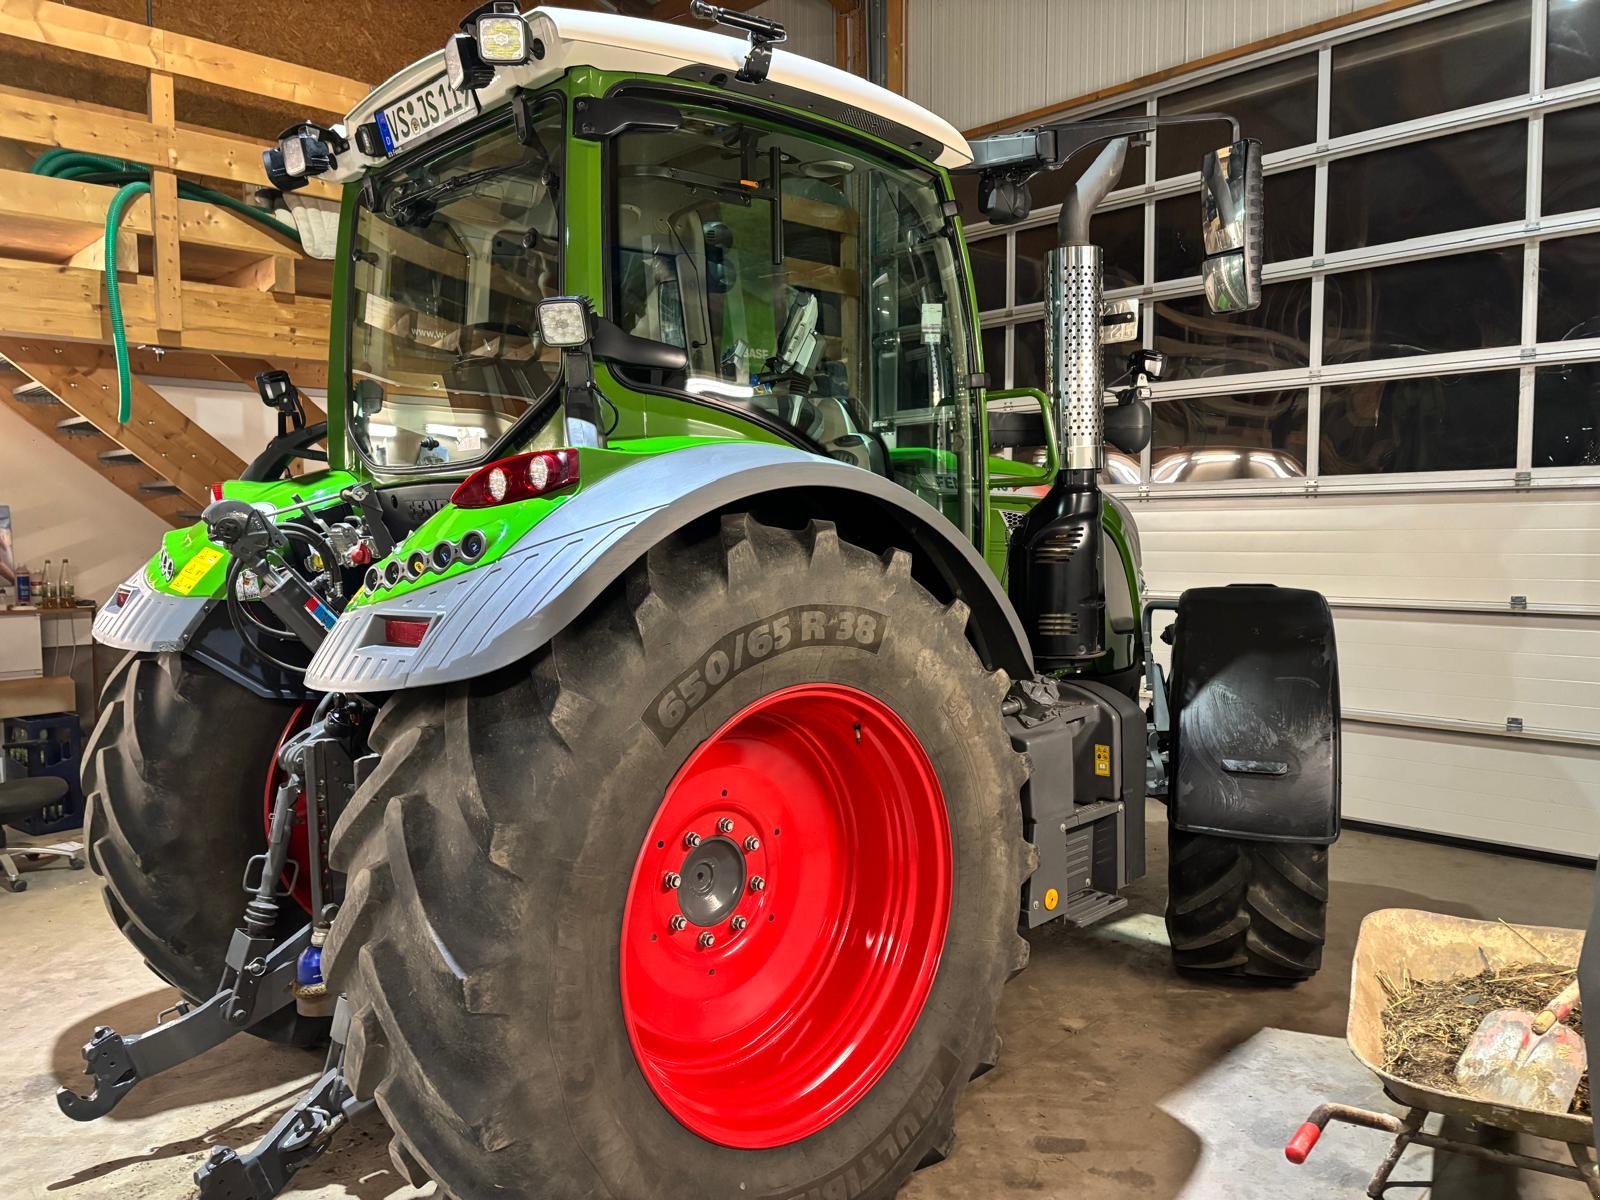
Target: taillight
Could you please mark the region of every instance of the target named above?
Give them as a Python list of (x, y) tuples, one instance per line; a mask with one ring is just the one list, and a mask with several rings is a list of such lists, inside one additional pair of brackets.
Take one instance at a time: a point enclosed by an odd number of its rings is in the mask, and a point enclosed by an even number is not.
[(431, 623), (431, 618), (384, 618), (384, 639), (387, 644), (414, 648), (420, 645)]
[(579, 481), (579, 455), (573, 448), (530, 452), (503, 459), (479, 469), (465, 480), (451, 496), (451, 505), (464, 508), (482, 508), (534, 498)]
[(211, 502), (217, 502), (223, 500), (223, 484), (219, 482), (215, 482), (209, 485), (209, 493)]

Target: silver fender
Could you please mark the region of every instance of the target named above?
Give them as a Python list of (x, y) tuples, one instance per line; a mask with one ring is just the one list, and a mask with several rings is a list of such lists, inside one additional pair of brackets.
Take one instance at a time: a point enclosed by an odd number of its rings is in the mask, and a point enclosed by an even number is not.
[[(345, 612), (309, 664), (307, 686), (327, 692), (381, 692), (436, 685), (477, 677), (516, 662), (550, 641), (654, 545), (700, 516), (788, 488), (826, 489), (885, 511), (906, 530), (919, 550), (938, 556), (940, 571), (972, 611), (981, 654), (1016, 677), (1031, 675), (1031, 660), (1020, 622), (986, 564), (956, 527), (914, 494), (871, 472), (788, 447), (750, 442), (732, 442), (692, 447), (639, 461), (589, 486), (552, 513), (496, 562), (396, 598)], [(433, 622), (419, 647), (382, 645), (384, 618), (429, 616)]]
[(93, 638), (98, 643), (126, 651), (165, 652), (183, 650), (213, 605), (215, 598), (178, 596), (156, 591), (145, 581), (145, 568), (141, 566), (113, 594), (110, 600), (99, 610), (93, 623)]

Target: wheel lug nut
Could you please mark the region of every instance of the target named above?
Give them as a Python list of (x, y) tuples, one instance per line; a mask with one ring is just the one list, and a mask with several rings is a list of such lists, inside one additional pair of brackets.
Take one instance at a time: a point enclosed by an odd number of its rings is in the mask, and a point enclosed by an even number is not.
[(699, 946), (703, 948), (711, 948), (715, 942), (715, 937), (711, 932), (707, 931), (700, 934), (698, 940)]
[(668, 872), (664, 875), (663, 882), (666, 889), (677, 889), (681, 883), (681, 876), (675, 872)]
[(692, 832), (686, 833), (683, 840), (686, 847), (692, 849), (700, 845), (702, 839), (698, 833)]
[(749, 884), (752, 891), (757, 892), (763, 892), (766, 886), (766, 882), (763, 877), (758, 875), (751, 878)]
[(731, 928), (736, 932), (744, 930), (748, 924), (747, 919), (742, 916), (735, 916), (731, 922)]
[(759, 838), (753, 836), (745, 838), (744, 845), (744, 849), (748, 852), (754, 852), (760, 849), (761, 844)]
[(687, 920), (682, 914), (674, 914), (669, 921), (669, 928), (674, 932), (682, 931), (687, 926)]
[(734, 828), (734, 821), (730, 818), (724, 817), (718, 821), (718, 831), (725, 834), (731, 833)]

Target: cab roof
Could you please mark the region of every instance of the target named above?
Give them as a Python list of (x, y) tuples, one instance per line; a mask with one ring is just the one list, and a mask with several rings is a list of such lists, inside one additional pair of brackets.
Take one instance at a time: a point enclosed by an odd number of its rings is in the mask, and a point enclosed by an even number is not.
[[(768, 77), (761, 83), (745, 83), (734, 78), (749, 52), (746, 41), (709, 30), (652, 20), (564, 8), (540, 7), (526, 13), (532, 37), (543, 45), (544, 55), (520, 67), (499, 69), (492, 83), (476, 94), (485, 112), (504, 102), (514, 88), (537, 87), (557, 79), (571, 69), (585, 66), (606, 72), (677, 77), (695, 81), (719, 81), (730, 94), (762, 98), (834, 120), (891, 142), (951, 170), (969, 164), (974, 156), (964, 136), (948, 122), (907, 99), (849, 73), (777, 47), (773, 49)], [(406, 67), (379, 86), (348, 114), (345, 124), (350, 131), (444, 72), (443, 49)], [(344, 183), (381, 160), (364, 156), (353, 146), (339, 157), (338, 169), (323, 177)]]

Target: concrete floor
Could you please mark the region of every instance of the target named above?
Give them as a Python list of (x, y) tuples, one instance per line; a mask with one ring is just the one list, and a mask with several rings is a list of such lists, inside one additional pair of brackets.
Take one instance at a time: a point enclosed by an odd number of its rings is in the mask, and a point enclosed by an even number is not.
[[(972, 1085), (959, 1108), (957, 1151), (944, 1164), (918, 1174), (903, 1200), (949, 1200), (1016, 1195), (1051, 1200), (1264, 1200), (1358, 1198), (1387, 1143), (1383, 1134), (1333, 1127), (1306, 1167), (1292, 1168), (1281, 1156), (1282, 1143), (1316, 1103), (1326, 1098), (1391, 1109), (1343, 1044), (1349, 966), (1358, 923), (1371, 910), (1399, 905), (1518, 922), (1579, 926), (1586, 922), (1592, 880), (1587, 871), (1351, 832), (1334, 852), (1330, 945), (1324, 970), (1313, 982), (1291, 990), (1230, 987), (1178, 978), (1168, 969), (1161, 913), (1165, 867), (1163, 849), (1153, 842), (1151, 872), (1119, 919), (1086, 932), (1053, 926), (1034, 935), (1031, 967), (1007, 988), (999, 1019), (1006, 1046), (1000, 1067)], [(52, 867), (31, 873), (29, 891), (0, 895), (0, 968), (5, 998), (0, 1037), (0, 1194), (10, 1198), (167, 1200), (191, 1195), (190, 1175), (213, 1143), (244, 1146), (260, 1136), (320, 1065), (313, 1056), (243, 1037), (139, 1087), (113, 1114), (93, 1124), (73, 1125), (51, 1099), (57, 1083), (79, 1083), (80, 1047), (97, 1024), (137, 1032), (174, 999), (112, 929), (91, 874)], [(293, 1196), (385, 1200), (434, 1195), (404, 1186), (389, 1166), (381, 1124), (374, 1122), (351, 1132), (294, 1181)], [(1587, 1193), (1577, 1183), (1486, 1171), (1458, 1158), (1437, 1164), (1437, 1200), (1576, 1200)], [(1428, 1152), (1412, 1151), (1399, 1176), (1428, 1177)]]

